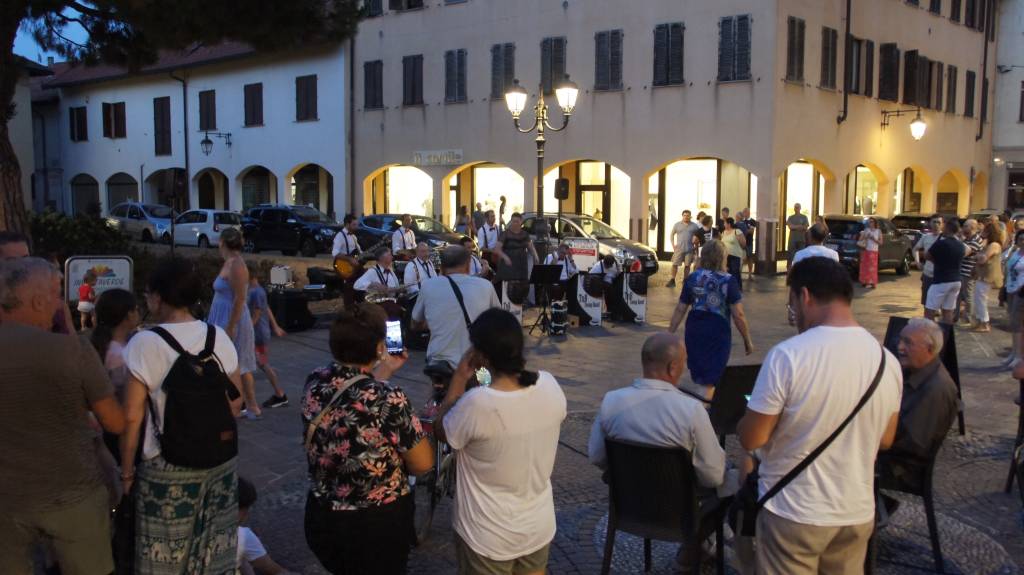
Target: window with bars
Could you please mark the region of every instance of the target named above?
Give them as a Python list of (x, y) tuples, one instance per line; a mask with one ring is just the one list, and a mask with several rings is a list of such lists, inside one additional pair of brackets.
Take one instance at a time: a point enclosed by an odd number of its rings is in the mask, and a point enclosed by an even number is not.
[(899, 98), (900, 60), (900, 51), (896, 43), (882, 43), (879, 49), (879, 85), (878, 96), (880, 100), (896, 102)]
[(965, 74), (965, 87), (964, 110), (963, 115), (966, 117), (974, 117), (976, 80), (976, 72), (969, 70)]
[(70, 140), (75, 142), (88, 140), (88, 134), (87, 109), (84, 105), (79, 107), (69, 107), (69, 114)]
[(611, 30), (595, 33), (595, 90), (601, 91), (622, 90), (623, 38), (623, 30)]
[(846, 71), (848, 76), (846, 84), (850, 93), (871, 97), (873, 93), (874, 59), (874, 41), (857, 38), (851, 36), (848, 43), (849, 57), (849, 66)]
[(414, 106), (423, 104), (423, 55), (412, 55), (403, 57), (403, 106)]
[(296, 77), (296, 121), (310, 121), (318, 119), (317, 100), (317, 75), (308, 75), (304, 76)]
[(364, 109), (379, 109), (383, 108), (383, 63), (380, 59), (373, 61), (368, 61), (364, 63)]
[(735, 81), (751, 80), (751, 33), (752, 23), (750, 15), (722, 17), (719, 22), (719, 35), (718, 68), (717, 80), (720, 82)]
[(837, 50), (838, 30), (827, 27), (822, 27), (822, 37), (820, 87), (831, 89), (836, 89), (837, 71)]
[(950, 65), (947, 67), (946, 86), (946, 94), (945, 111), (952, 114), (956, 114), (958, 74), (958, 70), (956, 66)]
[(162, 155), (168, 155), (172, 154), (171, 137), (170, 97), (155, 97), (153, 101), (154, 109), (154, 154), (159, 156)]
[(790, 16), (787, 21), (787, 50), (786, 81), (802, 82), (804, 78), (804, 53), (806, 22), (802, 19)]
[(512, 87), (515, 76), (515, 43), (493, 44), (491, 50), (491, 85), (490, 96), (492, 100), (503, 100), (506, 92)]
[(199, 130), (207, 131), (208, 130), (216, 130), (216, 95), (214, 90), (207, 90), (198, 92), (199, 104)]
[(541, 80), (544, 93), (549, 94), (553, 93), (554, 86), (565, 77), (566, 50), (567, 42), (565, 37), (550, 37), (542, 39), (541, 48)]
[(243, 89), (244, 91), (244, 125), (248, 127), (259, 126), (263, 126), (263, 87), (262, 83), (246, 84)]
[(107, 138), (126, 138), (126, 106), (124, 102), (116, 103), (103, 103), (102, 107), (103, 117), (103, 136)]
[(681, 22), (656, 25), (654, 32), (654, 59), (653, 86), (679, 85), (684, 83), (684, 35), (685, 27)]
[(446, 103), (457, 103), (466, 102), (467, 98), (466, 79), (466, 68), (467, 52), (464, 48), (463, 49), (451, 50), (445, 52), (445, 99)]

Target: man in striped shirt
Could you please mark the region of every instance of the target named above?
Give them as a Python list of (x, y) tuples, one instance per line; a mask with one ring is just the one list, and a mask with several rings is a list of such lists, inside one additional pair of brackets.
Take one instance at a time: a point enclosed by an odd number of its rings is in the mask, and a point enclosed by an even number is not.
[[(958, 305), (954, 313), (954, 323), (959, 322), (962, 316), (968, 323), (972, 316), (971, 309), (975, 284), (974, 272), (975, 262), (973, 255), (982, 249), (982, 240), (978, 230), (978, 223), (973, 219), (966, 219), (961, 231), (961, 239), (967, 247), (967, 253), (961, 265), (960, 271), (961, 279), (961, 286)], [(961, 303), (964, 307), (961, 313)]]

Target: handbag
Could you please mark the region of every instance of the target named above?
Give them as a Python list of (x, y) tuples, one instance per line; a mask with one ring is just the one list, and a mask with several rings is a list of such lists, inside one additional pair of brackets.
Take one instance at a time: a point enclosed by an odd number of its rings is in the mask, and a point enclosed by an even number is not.
[(789, 484), (817, 459), (851, 422), (873, 395), (884, 373), (886, 364), (886, 353), (882, 347), (882, 357), (876, 374), (871, 384), (852, 411), (830, 436), (773, 485), (763, 496), (758, 497), (758, 474), (756, 470), (748, 475), (746, 481), (737, 493), (729, 512), (730, 527), (736, 532), (738, 514), (742, 512), (743, 520), (739, 533), (744, 536), (751, 537), (755, 536), (757, 515), (767, 502)]
[(856, 243), (857, 246), (862, 249), (866, 249), (868, 244), (868, 240), (866, 236), (862, 232), (862, 234), (858, 236), (858, 239)]
[(344, 381), (325, 406), (310, 422), (306, 429), (304, 445), (307, 452), (311, 446), (314, 434), (319, 423), (325, 416), (329, 412), (333, 409), (335, 404), (342, 394), (353, 384), (364, 379), (369, 379), (369, 377), (363, 374), (359, 374)]

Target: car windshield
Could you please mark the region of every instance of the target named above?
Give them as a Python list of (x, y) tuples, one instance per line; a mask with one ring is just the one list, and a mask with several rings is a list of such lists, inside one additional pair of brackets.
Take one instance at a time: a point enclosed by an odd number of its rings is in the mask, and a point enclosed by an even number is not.
[(143, 205), (144, 211), (151, 217), (155, 218), (168, 219), (173, 217), (173, 212), (169, 207), (161, 205), (147, 204)]
[(603, 222), (586, 216), (576, 216), (569, 219), (581, 228), (586, 233), (599, 240), (616, 239), (625, 239), (622, 235), (611, 227)]
[(453, 233), (452, 231), (439, 222), (430, 218), (419, 216), (412, 216), (413, 224), (414, 229), (422, 232), (431, 233)]
[(228, 225), (240, 225), (240, 219), (238, 214), (225, 212), (215, 213), (215, 222), (219, 224)]
[(335, 223), (331, 218), (322, 212), (314, 208), (306, 206), (293, 206), (292, 209), (293, 213), (299, 218), (305, 222), (331, 224)]
[(827, 219), (826, 224), (832, 237), (839, 239), (856, 239), (857, 235), (864, 229), (864, 224), (862, 221), (846, 220), (833, 220)]

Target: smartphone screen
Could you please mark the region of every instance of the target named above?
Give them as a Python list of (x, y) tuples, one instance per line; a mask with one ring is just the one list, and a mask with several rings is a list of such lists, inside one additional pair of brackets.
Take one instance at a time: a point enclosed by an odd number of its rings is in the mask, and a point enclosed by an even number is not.
[(388, 353), (395, 355), (401, 354), (404, 350), (402, 335), (401, 324), (397, 319), (393, 321), (387, 321), (386, 326), (386, 346)]
[(748, 394), (745, 394), (744, 396), (747, 402), (749, 402), (752, 396)]

